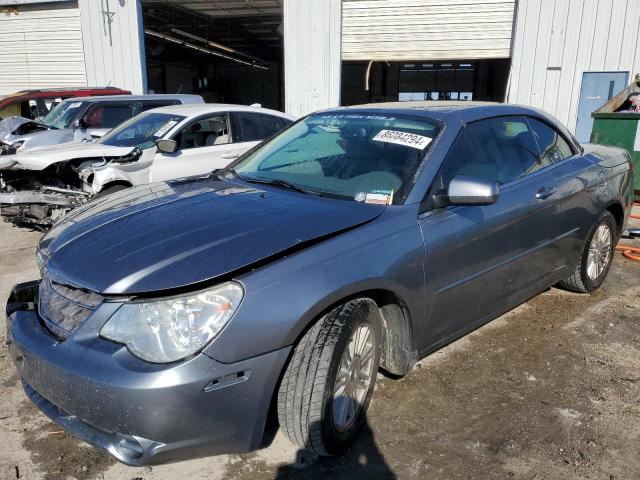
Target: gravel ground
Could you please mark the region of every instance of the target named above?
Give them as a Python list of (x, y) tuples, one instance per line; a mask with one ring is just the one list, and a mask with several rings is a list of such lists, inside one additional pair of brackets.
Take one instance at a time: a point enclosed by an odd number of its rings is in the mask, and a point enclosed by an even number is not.
[[(24, 396), (6, 348), (4, 315), (0, 321), (0, 479), (116, 479), (149, 480), (174, 479), (369, 478), (417, 478), (616, 479), (640, 479), (640, 265), (617, 255), (605, 285), (593, 295), (576, 295), (552, 288), (506, 315), (422, 360), (408, 376), (398, 380), (379, 376), (366, 431), (344, 457), (318, 461), (298, 452), (279, 433), (270, 447), (247, 455), (222, 456), (150, 468), (132, 468), (123, 466), (101, 452), (71, 437), (39, 413)], [(12, 284), (37, 278), (33, 249), (41, 234), (0, 223), (0, 304), (4, 305)]]

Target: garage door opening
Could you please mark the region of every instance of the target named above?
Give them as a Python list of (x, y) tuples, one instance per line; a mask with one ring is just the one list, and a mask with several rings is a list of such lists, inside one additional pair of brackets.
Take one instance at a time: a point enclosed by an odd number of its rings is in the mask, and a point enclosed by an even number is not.
[(506, 89), (511, 59), (483, 59), (481, 60), (413, 61), (391, 62), (383, 61), (373, 62), (351, 61), (342, 63), (342, 76), (341, 101), (344, 106), (375, 102), (423, 100), (472, 100), (501, 102), (505, 100)]
[(187, 2), (148, 0), (142, 0), (148, 89), (150, 93), (192, 93), (202, 95), (205, 101), (213, 103), (260, 104), (264, 107), (282, 110), (284, 105), (283, 74), (282, 0), (254, 2), (192, 0)]

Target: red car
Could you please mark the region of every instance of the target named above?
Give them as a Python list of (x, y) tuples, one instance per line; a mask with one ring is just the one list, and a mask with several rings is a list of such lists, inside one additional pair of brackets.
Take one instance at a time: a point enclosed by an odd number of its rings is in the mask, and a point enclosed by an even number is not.
[(72, 97), (80, 97), (129, 94), (132, 92), (114, 87), (81, 87), (79, 88), (45, 89), (33, 90), (26, 90), (5, 96), (0, 98), (0, 120), (12, 116), (20, 116), (32, 119), (45, 116), (49, 111), (52, 108), (63, 100)]

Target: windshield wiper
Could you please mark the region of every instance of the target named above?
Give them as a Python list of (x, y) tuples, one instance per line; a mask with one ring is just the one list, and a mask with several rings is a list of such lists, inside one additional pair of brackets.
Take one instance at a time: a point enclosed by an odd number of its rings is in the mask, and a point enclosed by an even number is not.
[(242, 180), (249, 183), (264, 184), (282, 187), (291, 190), (306, 194), (321, 196), (321, 193), (316, 191), (299, 186), (280, 179), (263, 179), (252, 177), (248, 177), (237, 174), (234, 170), (235, 175)]
[(210, 176), (214, 176), (220, 178), (228, 174), (230, 174), (235, 177), (240, 178), (241, 178), (239, 174), (235, 171), (235, 169), (228, 167), (224, 167), (226, 168), (222, 168), (216, 169), (211, 172)]

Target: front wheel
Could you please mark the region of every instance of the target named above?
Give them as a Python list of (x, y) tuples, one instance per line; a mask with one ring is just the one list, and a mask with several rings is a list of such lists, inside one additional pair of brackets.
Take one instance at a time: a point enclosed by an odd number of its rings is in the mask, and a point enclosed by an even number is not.
[(600, 287), (607, 275), (613, 260), (615, 244), (617, 237), (617, 225), (611, 212), (605, 211), (600, 216), (588, 235), (582, 254), (573, 274), (559, 283), (560, 286), (574, 292), (583, 293), (590, 293)]
[(107, 196), (113, 193), (129, 188), (127, 185), (117, 184), (106, 188), (102, 190), (93, 196), (92, 200), (96, 200)]
[(296, 346), (292, 357), (283, 377), (278, 394), (278, 416), (282, 430), (291, 441), (302, 448), (322, 456), (337, 454), (352, 440), (366, 420), (366, 413), (373, 391), (379, 363), (381, 338), (381, 319), (377, 305), (371, 299), (354, 299), (336, 308), (320, 319), (302, 338)]

